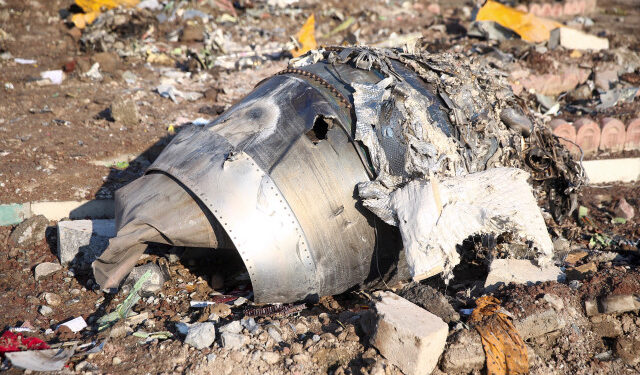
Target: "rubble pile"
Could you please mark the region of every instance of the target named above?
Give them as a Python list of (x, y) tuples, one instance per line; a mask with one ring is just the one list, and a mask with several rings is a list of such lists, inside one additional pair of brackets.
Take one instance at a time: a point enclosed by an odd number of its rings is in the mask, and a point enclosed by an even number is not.
[(640, 44), (637, 33), (640, 10), (628, 1), (584, 0), (476, 3), (421, 1), (209, 0), (90, 0), (34, 1), (0, 0), (0, 67), (2, 71), (0, 121), (0, 370), (10, 374), (55, 371), (65, 374), (147, 373), (156, 374), (478, 374), (482, 373), (611, 374), (640, 372), (640, 186)]

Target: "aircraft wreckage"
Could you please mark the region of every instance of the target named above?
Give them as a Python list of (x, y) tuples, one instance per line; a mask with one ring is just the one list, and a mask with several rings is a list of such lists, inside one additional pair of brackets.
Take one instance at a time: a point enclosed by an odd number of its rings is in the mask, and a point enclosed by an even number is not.
[(289, 68), (259, 83), (254, 91), (207, 126), (191, 126), (179, 132), (142, 177), (116, 192), (117, 236), (93, 266), (96, 280), (103, 289), (117, 288), (152, 241), (179, 246), (238, 250), (250, 277), (256, 302), (288, 302), (337, 293), (362, 285), (371, 276), (375, 252), (403, 251), (398, 246), (383, 246), (392, 226), (398, 227), (409, 272), (416, 281), (439, 273), (450, 279), (453, 267), (461, 261), (455, 246), (471, 235), (510, 233), (528, 243), (533, 257), (541, 264), (549, 261), (553, 248), (537, 201), (544, 201), (545, 208), (557, 221), (575, 209), (577, 189), (585, 182), (581, 166), (538, 119), (532, 118), (513, 94), (500, 71), (460, 55), (417, 53), (360, 47), (318, 49), (290, 62)]

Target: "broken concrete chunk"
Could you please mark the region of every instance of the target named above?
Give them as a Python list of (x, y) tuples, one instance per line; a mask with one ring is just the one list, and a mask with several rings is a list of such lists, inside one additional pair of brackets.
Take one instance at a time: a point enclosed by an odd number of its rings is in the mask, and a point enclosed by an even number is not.
[(242, 334), (226, 331), (221, 334), (221, 342), (223, 347), (230, 350), (234, 349), (238, 349), (242, 347), (245, 343), (247, 338)]
[(122, 123), (126, 126), (132, 127), (138, 124), (140, 118), (136, 104), (133, 99), (128, 99), (118, 98), (112, 103), (111, 108), (111, 114), (114, 120)]
[(611, 295), (597, 300), (595, 299), (585, 301), (585, 310), (587, 316), (592, 316), (600, 314), (617, 314), (631, 311), (640, 310), (640, 298), (633, 295)]
[(45, 262), (37, 265), (34, 270), (34, 276), (36, 280), (40, 280), (39, 279), (50, 275), (62, 269), (62, 267), (60, 264), (51, 262)]
[(596, 273), (597, 271), (597, 266), (594, 262), (590, 262), (579, 266), (566, 269), (566, 276), (568, 280), (583, 280), (588, 277)]
[(14, 247), (23, 248), (32, 246), (45, 239), (45, 234), (48, 223), (48, 221), (44, 215), (38, 215), (27, 219), (22, 222), (14, 229), (9, 237), (9, 244)]
[(496, 259), (491, 264), (489, 273), (485, 282), (485, 288), (488, 291), (493, 290), (502, 284), (506, 285), (510, 283), (533, 285), (538, 282), (551, 281), (561, 281), (564, 277), (560, 268), (555, 266), (538, 267), (528, 260), (522, 259)]
[(609, 48), (609, 41), (605, 38), (601, 38), (585, 33), (581, 31), (565, 27), (560, 27), (551, 31), (549, 42), (549, 48), (554, 49), (561, 46), (567, 49), (576, 50), (592, 50), (597, 51)]
[(592, 324), (591, 329), (597, 336), (602, 337), (614, 338), (622, 335), (623, 333), (622, 325), (620, 320), (610, 315), (599, 315), (591, 318), (591, 322)]
[(95, 259), (101, 255), (108, 245), (110, 238), (115, 237), (116, 233), (115, 224), (115, 220), (76, 220), (72, 221), (63, 221), (58, 223), (58, 254), (61, 264), (68, 264), (73, 262), (82, 267), (88, 267)]
[(631, 366), (634, 366), (640, 363), (640, 339), (637, 337), (621, 337), (617, 339), (616, 346), (616, 354), (626, 363)]
[(454, 334), (443, 356), (441, 363), (441, 369), (447, 373), (470, 373), (475, 370), (480, 370), (484, 367), (486, 358), (480, 336), (475, 329), (470, 330), (466, 329), (462, 329)]
[(544, 310), (543, 311), (531, 314), (519, 320), (514, 321), (514, 325), (522, 338), (524, 340), (541, 336), (547, 333), (561, 329), (566, 326), (566, 322), (560, 313), (552, 309)]
[(187, 335), (185, 339), (185, 343), (199, 350), (209, 347), (214, 342), (216, 334), (215, 333), (215, 325), (210, 322), (205, 322), (203, 323), (196, 323), (189, 327)]
[(382, 292), (377, 295), (380, 299), (375, 306), (378, 314), (375, 334), (372, 338), (372, 343), (380, 352), (386, 358), (401, 369), (405, 374), (427, 374), (433, 371), (444, 348), (448, 332), (448, 326), (443, 320), (412, 303), (390, 292)]

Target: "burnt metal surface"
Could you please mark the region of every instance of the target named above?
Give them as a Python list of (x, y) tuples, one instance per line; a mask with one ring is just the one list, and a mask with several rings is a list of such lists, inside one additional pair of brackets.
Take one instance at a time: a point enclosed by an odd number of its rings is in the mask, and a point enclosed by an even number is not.
[[(401, 243), (387, 206), (389, 192), (415, 178), (427, 178), (433, 173), (449, 176), (471, 173), (506, 163), (520, 168), (526, 164), (520, 144), (526, 118), (508, 116), (508, 125), (501, 125), (487, 99), (505, 96), (500, 92), (485, 93), (474, 78), (455, 78), (469, 74), (446, 55), (421, 59), (392, 51), (361, 48), (338, 48), (322, 52), (317, 60), (292, 67), (258, 84), (254, 91), (207, 126), (191, 126), (179, 132), (143, 177), (117, 192), (118, 235), (94, 265), (96, 280), (103, 288), (117, 287), (144, 251), (146, 242), (163, 242), (176, 245), (211, 248), (235, 248), (243, 259), (253, 286), (256, 303), (291, 302), (340, 293), (394, 271), (400, 277), (409, 276), (398, 267), (378, 264), (380, 259), (398, 262)], [(576, 173), (553, 160), (538, 169), (550, 183), (566, 183), (566, 177)], [(535, 128), (528, 140), (543, 148), (543, 162), (559, 143)], [(572, 185), (567, 185), (563, 197), (575, 190)], [(501, 99), (500, 106), (511, 104)]]

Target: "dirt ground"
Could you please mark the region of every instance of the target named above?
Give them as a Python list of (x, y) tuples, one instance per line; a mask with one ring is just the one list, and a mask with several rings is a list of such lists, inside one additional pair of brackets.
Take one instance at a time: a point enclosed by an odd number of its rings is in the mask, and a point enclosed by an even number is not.
[[(141, 175), (177, 131), (199, 118), (212, 120), (252, 90), (257, 83), (285, 68), (290, 57), (285, 47), (311, 13), (315, 14), (317, 39), (320, 45), (359, 43), (374, 45), (402, 35), (421, 33), (430, 51), (456, 51), (491, 60), (508, 74), (521, 68), (536, 76), (569, 65), (590, 69), (615, 59), (620, 48), (640, 58), (640, 3), (636, 0), (599, 0), (587, 32), (609, 38), (609, 51), (583, 53), (578, 57), (565, 49), (552, 51), (520, 41), (486, 41), (466, 36), (474, 3), (462, 1), (441, 2), (436, 12), (431, 1), (302, 1), (281, 9), (261, 1), (243, 0), (234, 2), (237, 22), (228, 21), (229, 11), (215, 1), (172, 1), (176, 10), (111, 10), (105, 25), (78, 30), (71, 25), (66, 14), (77, 11), (72, 0), (0, 0), (0, 204), (64, 200), (113, 199), (113, 192)], [(32, 334), (52, 345), (68, 343), (105, 343), (100, 352), (74, 356), (62, 373), (236, 374), (263, 373), (400, 374), (400, 370), (378, 353), (369, 342), (372, 298), (368, 292), (353, 292), (320, 300), (291, 315), (255, 317), (258, 329), (243, 328), (244, 345), (237, 348), (223, 347), (218, 336), (214, 345), (200, 351), (186, 344), (177, 324), (207, 320), (211, 311), (190, 307), (190, 300), (210, 300), (220, 293), (233, 296), (230, 315), (222, 317), (216, 327), (242, 320), (252, 308), (250, 286), (243, 272), (227, 273), (221, 261), (201, 253), (179, 250), (177, 257), (168, 255), (168, 248), (158, 247), (139, 263), (158, 263), (171, 276), (158, 293), (144, 296), (132, 309), (147, 318), (123, 320), (104, 332), (88, 329), (75, 334), (57, 328), (60, 323), (81, 315), (92, 327), (99, 316), (114, 309), (126, 294), (107, 295), (98, 290), (89, 272), (68, 267), (37, 281), (33, 275), (36, 264), (57, 261), (56, 222), (50, 222), (44, 238), (25, 248), (14, 248), (8, 239), (15, 226), (0, 227), (0, 327), (4, 330), (27, 322), (35, 328)], [(504, 286), (493, 292), (517, 321), (550, 310), (564, 324), (526, 339), (530, 354), (531, 374), (640, 374), (640, 318), (637, 310), (587, 317), (584, 301), (615, 295), (640, 295), (639, 247), (640, 187), (636, 184), (617, 184), (609, 186), (588, 186), (580, 193), (579, 204), (589, 209), (587, 218), (574, 216), (559, 224), (549, 222), (549, 232), (556, 241), (556, 262), (568, 271), (566, 282)], [(478, 252), (468, 253), (448, 286), (438, 276), (417, 284), (392, 285), (399, 294), (446, 320), (450, 327), (449, 346), (454, 347), (462, 335), (473, 334), (474, 346), (481, 342), (462, 310), (475, 307), (474, 300), (482, 294), (489, 261), (508, 243), (489, 249), (478, 238), (469, 245)], [(640, 99), (588, 114), (595, 120), (612, 116), (624, 122), (640, 117)], [(484, 373), (482, 364), (456, 367), (447, 362), (446, 353), (434, 373)], [(636, 217), (623, 223), (614, 223), (616, 205), (622, 197), (636, 209)], [(169, 82), (184, 93), (198, 93), (193, 98), (172, 100), (157, 93), (161, 82)], [(586, 114), (561, 98), (560, 116), (570, 121)], [(41, 71), (65, 69), (64, 81), (58, 85), (41, 81)], [(121, 114), (114, 106), (133, 101), (137, 115)], [(141, 337), (144, 333), (170, 331), (169, 339)], [(636, 151), (612, 155), (599, 153), (595, 158), (638, 156)], [(191, 8), (201, 11), (210, 18), (185, 18)], [(523, 91), (523, 102), (536, 107), (535, 95)], [(596, 272), (570, 272), (576, 268), (592, 264)], [(22, 373), (4, 361), (0, 372)], [(46, 302), (46, 292), (60, 297), (57, 305)], [(101, 78), (87, 74), (97, 61)], [(563, 307), (552, 304), (546, 295), (559, 296)], [(332, 32), (351, 17), (355, 20), (343, 30)], [(212, 277), (222, 277), (224, 287), (213, 286)], [(214, 45), (217, 60), (203, 53)], [(630, 83), (640, 75), (638, 70), (625, 77)], [(43, 316), (41, 306), (52, 306), (52, 312)], [(222, 56), (232, 56), (232, 66), (225, 65)], [(16, 58), (36, 60), (27, 64), (17, 63)], [(580, 104), (592, 108), (594, 102)]]

